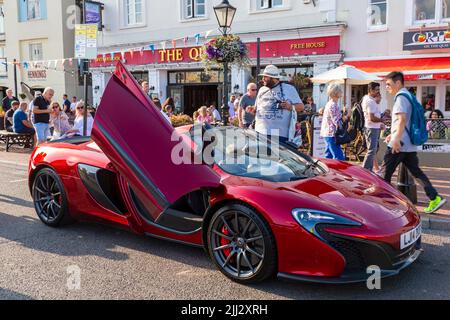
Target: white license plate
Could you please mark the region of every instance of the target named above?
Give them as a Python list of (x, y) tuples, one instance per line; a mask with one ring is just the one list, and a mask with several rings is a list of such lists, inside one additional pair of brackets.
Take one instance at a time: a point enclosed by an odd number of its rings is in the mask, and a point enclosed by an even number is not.
[(401, 235), (400, 243), (401, 245), (401, 250), (402, 250), (410, 246), (415, 243), (421, 237), (422, 231), (422, 224), (420, 223), (416, 228), (412, 230)]

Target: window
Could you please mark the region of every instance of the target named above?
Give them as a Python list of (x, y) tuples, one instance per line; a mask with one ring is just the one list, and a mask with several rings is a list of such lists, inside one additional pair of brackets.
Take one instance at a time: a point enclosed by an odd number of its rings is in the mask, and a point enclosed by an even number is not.
[(442, 19), (446, 21), (450, 21), (450, 0), (442, 0)]
[(8, 72), (7, 65), (7, 59), (5, 55), (5, 49), (4, 47), (0, 47), (0, 77), (7, 77), (7, 70)]
[[(429, 109), (429, 108), (433, 109), (435, 108), (436, 88), (435, 86), (426, 86), (422, 87), (422, 104), (425, 109)], [(426, 106), (428, 105), (429, 107)]]
[(135, 71), (131, 72), (135, 79), (140, 83), (144, 81), (149, 81), (149, 75), (148, 71)]
[(219, 83), (223, 82), (223, 73), (216, 70), (212, 70), (208, 72), (200, 71), (189, 71), (173, 72), (169, 72), (169, 84), (183, 84), (206, 83)]
[(426, 23), (431, 24), (438, 24), (448, 22), (450, 21), (450, 0), (413, 0), (414, 16), (414, 24), (422, 24)]
[(450, 112), (450, 86), (447, 86), (446, 91), (446, 97), (445, 110), (446, 112)]
[(4, 11), (3, 4), (0, 4), (0, 34), (4, 34), (5, 33), (4, 26)]
[(205, 17), (206, 13), (206, 9), (205, 0), (182, 0), (183, 6), (183, 18), (186, 19), (200, 18)]
[(368, 14), (368, 28), (371, 29), (375, 29), (386, 28), (387, 24), (387, 0), (369, 0), (369, 7), (367, 12)]
[(41, 13), (40, 0), (28, 0), (27, 3), (27, 19), (29, 20), (33, 20), (40, 19), (41, 17)]
[(283, 7), (283, 0), (257, 0), (257, 9), (260, 10), (275, 8)]
[(43, 60), (43, 56), (42, 43), (34, 43), (29, 45), (29, 52), (30, 60), (33, 61), (39, 61)]
[(143, 0), (125, 0), (126, 23), (127, 26), (137, 25), (142, 24), (144, 23), (143, 14)]

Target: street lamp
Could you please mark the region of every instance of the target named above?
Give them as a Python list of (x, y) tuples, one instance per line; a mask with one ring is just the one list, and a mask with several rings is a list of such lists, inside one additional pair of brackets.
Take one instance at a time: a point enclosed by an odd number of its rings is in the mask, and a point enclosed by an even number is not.
[[(227, 31), (231, 26), (237, 9), (229, 4), (228, 0), (222, 0), (222, 3), (214, 7), (214, 11), (217, 19), (220, 30), (225, 37), (227, 35)], [(224, 76), (223, 91), (223, 95), (222, 116), (225, 127), (228, 123), (228, 109), (229, 111), (228, 102), (228, 62), (224, 61), (224, 68), (223, 72)]]

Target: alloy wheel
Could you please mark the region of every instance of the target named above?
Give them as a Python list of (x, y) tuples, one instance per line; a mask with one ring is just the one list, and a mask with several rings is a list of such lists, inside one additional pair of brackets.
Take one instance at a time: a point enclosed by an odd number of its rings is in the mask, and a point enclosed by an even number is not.
[(62, 194), (59, 185), (54, 177), (48, 174), (40, 174), (36, 179), (33, 189), (33, 198), (36, 210), (40, 218), (46, 223), (50, 224), (56, 221), (59, 217), (62, 211)]
[(251, 278), (258, 273), (264, 264), (265, 252), (264, 236), (261, 230), (253, 219), (245, 213), (238, 211), (227, 211), (220, 216), (214, 223), (212, 227), (211, 240), (211, 250), (213, 256), (224, 272), (233, 277), (242, 280)]

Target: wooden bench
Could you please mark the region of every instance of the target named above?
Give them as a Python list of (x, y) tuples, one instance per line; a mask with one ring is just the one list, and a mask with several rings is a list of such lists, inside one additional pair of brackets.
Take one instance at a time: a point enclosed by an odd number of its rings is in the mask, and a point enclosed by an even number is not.
[(14, 145), (25, 147), (33, 148), (34, 146), (34, 134), (23, 134), (4, 131), (0, 131), (0, 141), (6, 144), (6, 152), (9, 152), (10, 147)]

